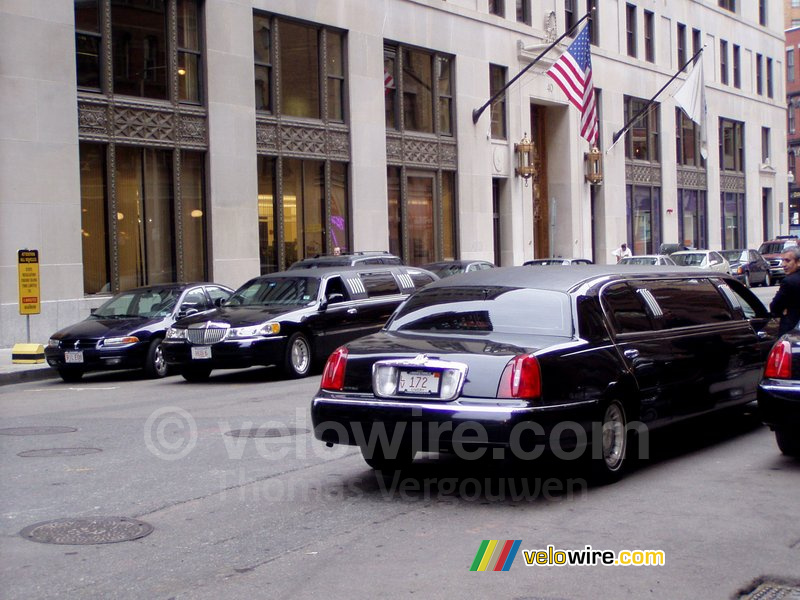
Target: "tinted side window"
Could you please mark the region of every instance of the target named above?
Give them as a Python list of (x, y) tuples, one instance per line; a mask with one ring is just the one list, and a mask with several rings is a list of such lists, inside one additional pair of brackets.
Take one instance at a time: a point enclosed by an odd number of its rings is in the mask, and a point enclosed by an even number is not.
[(379, 272), (377, 273), (361, 273), (359, 275), (370, 298), (378, 296), (391, 295), (400, 293), (399, 288), (391, 272)]
[(672, 328), (723, 322), (733, 320), (734, 316), (730, 308), (713, 284), (707, 279), (650, 281), (637, 283), (636, 286), (649, 290), (663, 311), (663, 323), (668, 328)]
[(769, 313), (758, 297), (750, 290), (737, 281), (732, 281), (728, 280), (723, 282), (720, 288), (726, 297), (735, 308), (741, 309), (746, 319), (759, 318), (769, 318)]
[(187, 292), (179, 309), (183, 311), (190, 309), (194, 309), (198, 311), (203, 311), (209, 308), (206, 296), (202, 288), (197, 288)]
[(637, 294), (625, 283), (610, 285), (603, 292), (603, 301), (616, 333), (630, 333), (648, 331), (653, 329), (651, 320)]
[(417, 272), (410, 272), (409, 275), (414, 285), (415, 289), (419, 289), (430, 283), (435, 280), (431, 276), (425, 273)]

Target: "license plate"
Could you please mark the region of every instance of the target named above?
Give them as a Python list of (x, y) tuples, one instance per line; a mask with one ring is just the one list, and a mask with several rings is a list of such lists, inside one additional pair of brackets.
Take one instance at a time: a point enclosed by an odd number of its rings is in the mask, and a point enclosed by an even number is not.
[(84, 361), (83, 355), (83, 351), (65, 351), (64, 358), (66, 363), (83, 363)]
[(211, 359), (211, 346), (197, 346), (191, 348), (191, 359)]
[(435, 396), (439, 394), (440, 375), (438, 372), (422, 371), (418, 370), (408, 371), (401, 370), (399, 373), (398, 386), (398, 393), (414, 395)]

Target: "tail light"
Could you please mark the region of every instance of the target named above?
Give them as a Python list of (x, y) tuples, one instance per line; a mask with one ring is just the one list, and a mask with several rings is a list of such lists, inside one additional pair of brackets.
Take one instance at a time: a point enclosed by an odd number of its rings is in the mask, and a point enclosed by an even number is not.
[(764, 376), (768, 378), (783, 379), (787, 379), (791, 378), (792, 355), (791, 349), (791, 345), (789, 341), (779, 341), (773, 347), (767, 359)]
[(532, 355), (518, 355), (507, 364), (502, 374), (497, 394), (497, 398), (520, 398), (531, 399), (538, 398), (541, 394), (541, 374), (538, 360)]
[(341, 391), (344, 386), (346, 364), (348, 353), (346, 347), (339, 347), (329, 356), (324, 369), (321, 382), (321, 388), (326, 390)]

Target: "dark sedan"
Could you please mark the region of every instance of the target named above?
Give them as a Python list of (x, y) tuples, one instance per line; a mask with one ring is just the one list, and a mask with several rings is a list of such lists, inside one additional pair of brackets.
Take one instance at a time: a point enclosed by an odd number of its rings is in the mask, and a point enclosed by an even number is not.
[(625, 465), (630, 431), (638, 433), (693, 416), (754, 401), (763, 364), (774, 339), (776, 324), (753, 293), (727, 274), (696, 270), (689, 273), (676, 267), (578, 266), (567, 269), (500, 268), (440, 280), (415, 293), (397, 310), (384, 330), (341, 347), (329, 357), (311, 412), (317, 438), (329, 444), (359, 445), (367, 463), (376, 468), (397, 467), (412, 461), (416, 451), (450, 451), (475, 457), (489, 448), (491, 457), (533, 459), (548, 448), (561, 458), (586, 458), (596, 479), (607, 481), (619, 477)]
[(783, 336), (774, 346), (767, 360), (763, 378), (759, 385), (758, 394), (759, 409), (763, 420), (775, 433), (777, 444), (782, 453), (794, 457), (800, 457), (800, 323), (798, 327)]
[(769, 263), (754, 249), (738, 249), (734, 250), (723, 250), (719, 252), (729, 262), (731, 274), (748, 287), (755, 285), (761, 285), (768, 286), (772, 285)]
[(167, 373), (167, 366), (163, 357), (161, 343), (169, 327), (179, 318), (212, 309), (230, 296), (232, 290), (225, 286), (208, 283), (175, 283), (138, 288), (117, 294), (99, 307), (85, 320), (60, 330), (51, 336), (45, 353), (48, 364), (57, 369), (63, 381), (72, 382), (80, 380), (85, 372), (99, 370), (142, 368), (148, 376), (155, 378), (164, 377)]
[(357, 337), (377, 331), (383, 326), (397, 306), (416, 289), (439, 278), (419, 267), (372, 265), (364, 267), (299, 269), (276, 273), (252, 279), (239, 288), (224, 305), (213, 312), (182, 319), (168, 331), (163, 347), (167, 363), (177, 368), (188, 382), (206, 380), (213, 369), (241, 368), (277, 365), (291, 378), (308, 376), (315, 361), (324, 361), (336, 347)]

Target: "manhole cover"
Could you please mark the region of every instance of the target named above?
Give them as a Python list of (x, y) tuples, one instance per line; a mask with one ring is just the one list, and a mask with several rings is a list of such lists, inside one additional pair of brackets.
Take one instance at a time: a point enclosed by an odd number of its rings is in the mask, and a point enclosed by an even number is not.
[(268, 438), (291, 436), (301, 434), (309, 433), (309, 429), (285, 427), (283, 428), (254, 428), (237, 430), (233, 430), (225, 433), (225, 435), (233, 437)]
[(21, 457), (45, 457), (68, 456), (76, 456), (97, 453), (101, 452), (103, 450), (96, 448), (52, 448), (48, 449), (37, 449), (20, 452), (17, 455)]
[(21, 436), (37, 435), (58, 434), (76, 432), (77, 428), (61, 426), (41, 426), (37, 427), (22, 427), (6, 428), (0, 429), (0, 434), (4, 435)]
[(114, 543), (138, 539), (149, 535), (153, 530), (153, 526), (147, 523), (126, 517), (93, 517), (95, 518), (61, 519), (39, 523), (29, 526), (20, 531), (20, 535), (29, 540), (42, 543), (69, 545), (81, 545)]
[(793, 585), (788, 583), (770, 582), (766, 582), (761, 584), (748, 594), (740, 596), (740, 600), (800, 600), (800, 585)]

